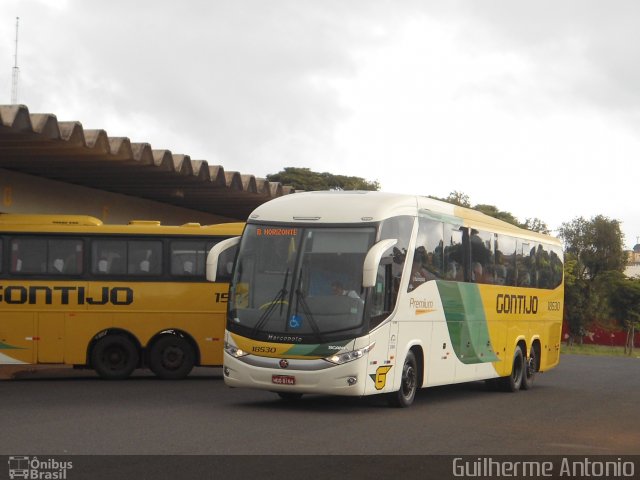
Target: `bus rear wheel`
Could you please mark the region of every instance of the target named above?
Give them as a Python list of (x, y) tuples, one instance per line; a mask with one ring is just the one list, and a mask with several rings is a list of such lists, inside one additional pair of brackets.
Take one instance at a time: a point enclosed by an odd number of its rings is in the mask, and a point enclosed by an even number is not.
[(515, 392), (520, 389), (523, 381), (525, 367), (524, 356), (521, 347), (517, 345), (514, 353), (514, 357), (512, 371), (510, 375), (501, 379), (503, 389), (508, 392)]
[(521, 389), (528, 390), (532, 388), (533, 386), (536, 373), (538, 370), (538, 361), (537, 352), (535, 346), (532, 346), (529, 357), (526, 361), (522, 379)]
[(408, 407), (413, 403), (417, 389), (417, 384), (418, 374), (417, 363), (414, 352), (410, 350), (407, 355), (403, 364), (402, 371), (402, 375), (400, 387), (398, 391), (389, 394), (388, 400), (390, 405), (396, 407), (404, 408)]
[(153, 373), (157, 376), (164, 379), (181, 379), (187, 377), (195, 364), (195, 353), (193, 348), (189, 342), (184, 338), (176, 335), (164, 335), (153, 344), (149, 352), (149, 366)]
[(138, 365), (139, 361), (139, 357), (138, 348), (130, 338), (121, 334), (109, 334), (99, 339), (93, 347), (91, 356), (92, 366), (102, 378), (112, 380), (123, 379), (128, 377)]

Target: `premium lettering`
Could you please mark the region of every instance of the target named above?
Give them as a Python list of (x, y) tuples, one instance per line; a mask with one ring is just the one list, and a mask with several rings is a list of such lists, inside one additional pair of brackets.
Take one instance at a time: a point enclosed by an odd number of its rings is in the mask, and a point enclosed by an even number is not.
[(409, 302), (410, 307), (415, 308), (434, 308), (434, 302), (430, 300), (422, 299), (417, 299), (411, 298), (410, 297)]

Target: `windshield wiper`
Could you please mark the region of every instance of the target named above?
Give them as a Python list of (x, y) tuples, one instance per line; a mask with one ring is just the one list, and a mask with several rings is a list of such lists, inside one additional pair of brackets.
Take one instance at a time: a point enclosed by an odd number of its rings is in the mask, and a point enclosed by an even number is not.
[(280, 306), (280, 316), (282, 316), (282, 312), (284, 305), (284, 301), (287, 295), (287, 291), (286, 287), (288, 279), (289, 273), (289, 268), (287, 268), (284, 279), (282, 287), (276, 294), (274, 298), (268, 303), (268, 307), (260, 317), (258, 321), (252, 330), (252, 335), (255, 335), (262, 327), (267, 321), (271, 315), (278, 305)]
[[(314, 318), (308, 305), (305, 298), (305, 295), (301, 288), (302, 278), (302, 269), (301, 269), (295, 292), (296, 296), (296, 304), (295, 313), (297, 316), (299, 303), (302, 307), (303, 312), (308, 319), (313, 332), (317, 338), (320, 343), (323, 343), (323, 338), (321, 334), (317, 323)], [(288, 328), (288, 322), (286, 326)]]

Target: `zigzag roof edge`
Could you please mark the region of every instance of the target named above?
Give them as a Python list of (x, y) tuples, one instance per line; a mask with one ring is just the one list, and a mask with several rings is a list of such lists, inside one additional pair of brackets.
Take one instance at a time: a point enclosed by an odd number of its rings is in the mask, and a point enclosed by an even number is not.
[(158, 169), (185, 175), (191, 175), (220, 186), (251, 193), (262, 193), (272, 197), (295, 191), (292, 187), (286, 187), (277, 182), (270, 182), (252, 175), (233, 171), (225, 171), (222, 165), (211, 165), (205, 160), (191, 160), (190, 155), (174, 154), (168, 149), (153, 149), (149, 143), (131, 141), (129, 137), (110, 137), (105, 129), (85, 129), (80, 121), (59, 121), (54, 113), (30, 113), (27, 105), (18, 104), (14, 105), (0, 105), (0, 128), (39, 139), (48, 140), (53, 150), (58, 145), (66, 149), (78, 149), (77, 156), (84, 152), (91, 155), (102, 155), (136, 163)]

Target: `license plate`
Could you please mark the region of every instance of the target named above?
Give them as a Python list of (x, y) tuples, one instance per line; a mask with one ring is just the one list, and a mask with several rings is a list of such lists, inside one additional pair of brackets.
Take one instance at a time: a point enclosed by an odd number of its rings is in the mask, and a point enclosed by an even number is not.
[(272, 383), (276, 384), (285, 385), (295, 385), (295, 378), (294, 376), (284, 375), (272, 375)]

